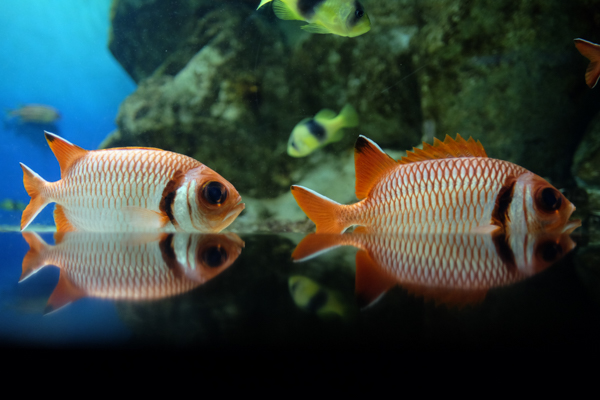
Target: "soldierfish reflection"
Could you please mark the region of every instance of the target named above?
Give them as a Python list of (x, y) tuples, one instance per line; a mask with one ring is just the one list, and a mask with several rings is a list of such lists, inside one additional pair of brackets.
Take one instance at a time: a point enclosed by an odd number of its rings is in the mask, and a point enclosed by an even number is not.
[(21, 282), (46, 265), (55, 265), (61, 269), (58, 283), (47, 303), (46, 312), (52, 312), (82, 297), (134, 300), (153, 300), (185, 293), (205, 283), (231, 266), (241, 253), (244, 243), (236, 234), (199, 234), (177, 233), (166, 234), (104, 233), (72, 232), (55, 235), (55, 246), (47, 245), (36, 233), (22, 232), (24, 238), (31, 248), (23, 259)]
[(350, 245), (360, 249), (356, 255), (356, 294), (361, 305), (371, 304), (393, 286), (399, 285), (411, 293), (440, 304), (463, 305), (480, 302), (484, 299), (489, 289), (513, 284), (539, 273), (561, 258), (575, 247), (574, 241), (566, 234), (517, 234), (507, 237), (503, 235), (485, 234), (407, 234), (386, 235), (348, 233), (344, 234), (310, 234), (299, 243), (291, 257), (296, 261), (304, 261), (338, 246)]

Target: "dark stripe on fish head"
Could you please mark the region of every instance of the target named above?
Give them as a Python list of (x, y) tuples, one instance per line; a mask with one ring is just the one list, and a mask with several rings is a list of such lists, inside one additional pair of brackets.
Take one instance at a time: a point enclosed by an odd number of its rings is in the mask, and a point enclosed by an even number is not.
[(492, 213), (492, 223), (502, 228), (504, 232), (506, 232), (508, 215), (509, 209), (512, 202), (515, 188), (516, 180), (514, 176), (509, 176), (504, 183), (503, 187), (500, 190), (496, 198), (495, 203), (494, 209)]
[(313, 313), (317, 313), (328, 301), (329, 297), (328, 293), (321, 289), (309, 300), (306, 306), (306, 310)]
[(326, 138), (326, 132), (324, 127), (313, 119), (311, 119), (306, 122), (306, 126), (311, 135), (312, 135), (317, 138), (320, 142), (324, 141)]
[(159, 205), (159, 210), (167, 215), (171, 223), (178, 229), (179, 225), (175, 219), (173, 211), (173, 205), (177, 189), (179, 188), (184, 177), (183, 171), (177, 171), (170, 180), (165, 187), (162, 194), (161, 201)]
[(159, 243), (162, 258), (169, 270), (177, 276), (181, 274), (181, 270), (178, 262), (176, 256), (175, 251), (173, 245), (174, 234), (165, 234), (161, 239)]
[(310, 18), (314, 15), (316, 11), (316, 7), (326, 0), (298, 0), (297, 5), (298, 10), (302, 17), (306, 18)]
[(517, 270), (517, 267), (514, 253), (509, 243), (505, 234), (501, 234), (492, 237), (496, 250), (497, 254), (500, 258), (506, 267), (508, 271), (513, 272)]
[(348, 17), (348, 26), (351, 28), (357, 25), (363, 18), (365, 14), (365, 11), (363, 6), (362, 5), (359, 1), (355, 1), (354, 4), (354, 9), (350, 14)]

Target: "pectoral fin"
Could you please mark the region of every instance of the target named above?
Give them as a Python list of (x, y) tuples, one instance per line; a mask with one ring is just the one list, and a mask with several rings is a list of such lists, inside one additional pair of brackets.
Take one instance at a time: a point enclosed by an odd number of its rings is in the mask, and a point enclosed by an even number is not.
[(301, 26), (301, 30), (302, 29), (310, 33), (321, 34), (328, 34), (332, 32), (324, 26), (313, 23), (311, 24)]
[(128, 222), (136, 226), (137, 230), (157, 231), (165, 227), (170, 220), (168, 215), (165, 213), (158, 212), (144, 208), (138, 207), (124, 207), (123, 212), (125, 217)]

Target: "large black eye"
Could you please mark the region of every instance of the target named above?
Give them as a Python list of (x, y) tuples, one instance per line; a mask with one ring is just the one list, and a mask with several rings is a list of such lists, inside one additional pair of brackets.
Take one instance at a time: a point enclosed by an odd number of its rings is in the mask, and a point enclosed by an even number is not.
[(224, 185), (216, 181), (212, 181), (204, 185), (203, 190), (203, 197), (211, 204), (215, 204), (219, 205), (226, 201), (227, 195), (227, 190)]
[(228, 256), (226, 251), (223, 247), (219, 246), (212, 246), (203, 250), (199, 257), (202, 262), (209, 267), (214, 268), (218, 267), (224, 264), (227, 260)]
[(538, 201), (538, 206), (543, 210), (548, 212), (552, 212), (557, 210), (561, 207), (562, 203), (562, 195), (556, 189), (548, 187), (542, 190), (539, 196)]
[(538, 253), (545, 262), (551, 262), (562, 256), (563, 251), (561, 245), (552, 241), (550, 241), (540, 245), (537, 250)]
[(357, 9), (355, 12), (355, 18), (358, 19), (362, 18), (364, 14), (364, 11), (360, 9)]

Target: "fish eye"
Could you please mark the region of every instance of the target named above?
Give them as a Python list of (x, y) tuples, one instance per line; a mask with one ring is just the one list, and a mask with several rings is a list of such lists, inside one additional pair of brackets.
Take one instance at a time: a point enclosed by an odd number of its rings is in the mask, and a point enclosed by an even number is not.
[(357, 9), (355, 12), (355, 18), (358, 19), (362, 18), (364, 14), (364, 11), (360, 9)]
[(228, 255), (226, 251), (222, 246), (216, 245), (217, 246), (212, 246), (202, 250), (201, 254), (199, 255), (199, 259), (206, 265), (209, 267), (214, 268), (218, 267), (222, 265), (227, 261)]
[(544, 261), (549, 262), (553, 261), (561, 257), (563, 252), (561, 245), (552, 241), (549, 241), (542, 244), (538, 247), (537, 252), (541, 257)]
[(227, 190), (223, 184), (217, 181), (212, 181), (205, 184), (202, 189), (202, 194), (204, 198), (211, 204), (216, 205), (220, 205), (226, 201), (227, 197)]
[(562, 203), (562, 196), (560, 192), (553, 188), (547, 187), (539, 192), (537, 202), (538, 206), (544, 211), (549, 212), (553, 212), (557, 210), (561, 207)]

